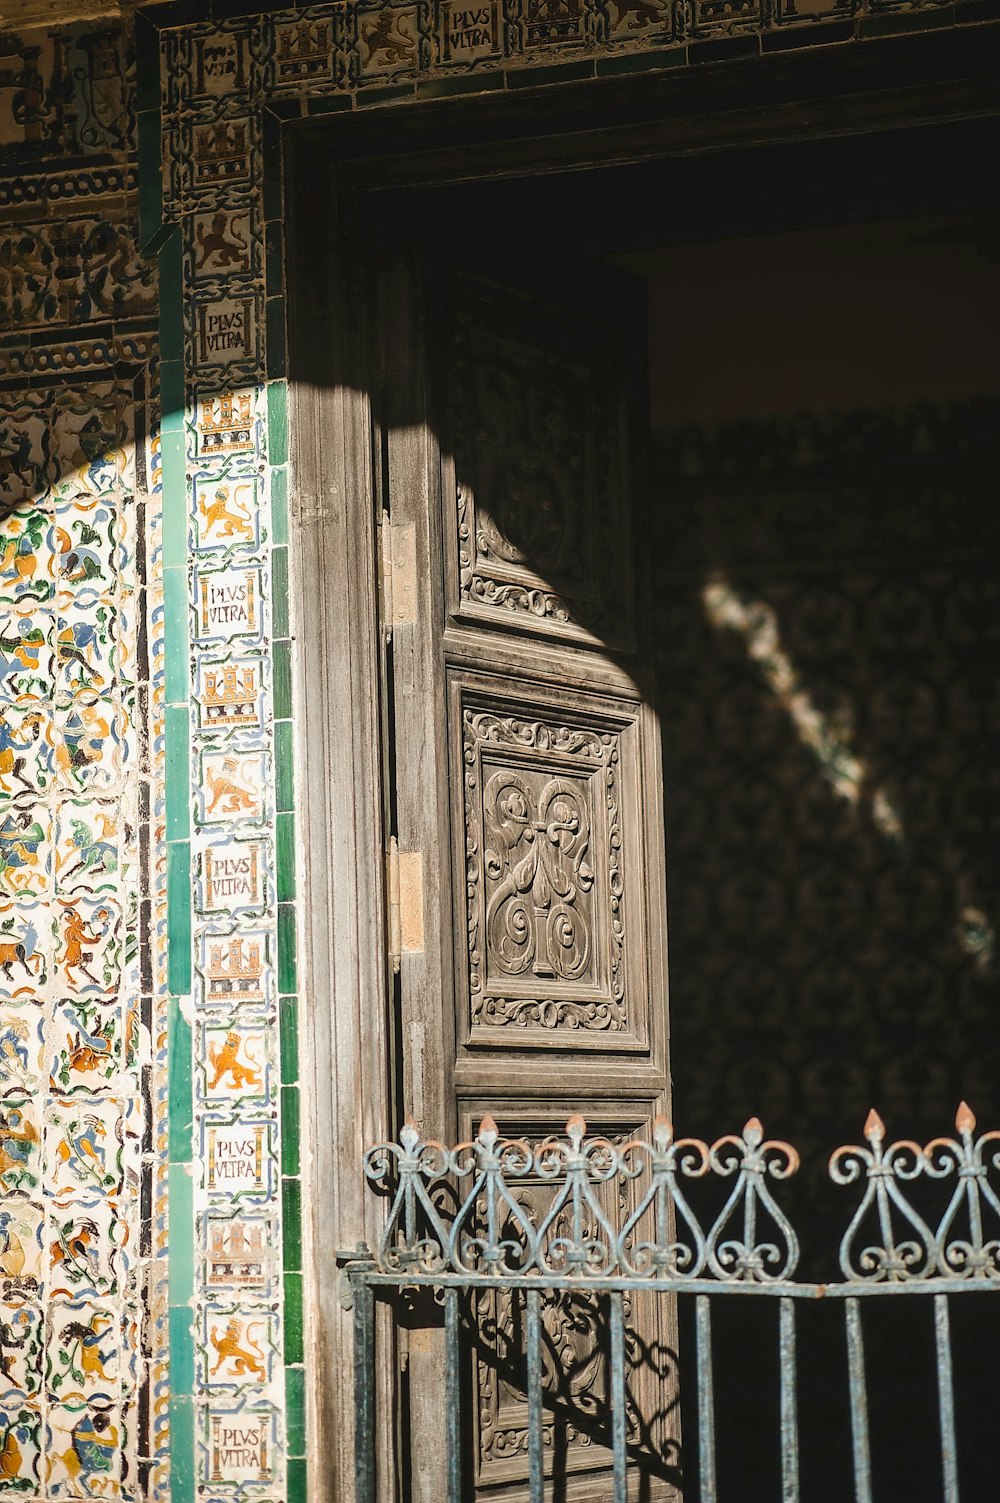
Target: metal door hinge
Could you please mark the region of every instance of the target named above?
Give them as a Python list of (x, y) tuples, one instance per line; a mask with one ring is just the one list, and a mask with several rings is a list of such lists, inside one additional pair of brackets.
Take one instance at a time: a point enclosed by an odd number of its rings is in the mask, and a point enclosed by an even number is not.
[(399, 852), (397, 837), (391, 836), (386, 856), (388, 909), (388, 930), (389, 952), (394, 973), (398, 973), (403, 954), (424, 953), (423, 894), (422, 857), (419, 852)]
[(416, 553), (416, 529), (413, 523), (399, 524), (393, 523), (388, 513), (383, 511), (380, 530), (382, 585), (385, 631), (389, 636), (395, 626), (412, 623), (416, 620), (416, 580), (417, 576)]

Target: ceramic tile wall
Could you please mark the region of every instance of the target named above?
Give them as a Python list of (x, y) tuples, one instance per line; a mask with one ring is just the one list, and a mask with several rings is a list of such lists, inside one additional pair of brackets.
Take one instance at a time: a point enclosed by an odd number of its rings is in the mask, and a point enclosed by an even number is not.
[(306, 1490), (301, 1250), (294, 831), (281, 171), (281, 118), (692, 62), (701, 57), (841, 40), (936, 16), (934, 0), (483, 0), (359, 0), (253, 13), (238, 0), (177, 4), (140, 11), (132, 34), (98, 22), (0, 38), (0, 671), (0, 1475), (7, 1489), (47, 1497), (302, 1500)]
[(0, 37), (0, 963), (0, 1489), (47, 1498), (141, 1497), (156, 1480), (165, 1440), (160, 1401), (165, 1369), (163, 1179), (165, 1030), (156, 992), (162, 901), (152, 864), (161, 798), (149, 755), (159, 736), (160, 709), (148, 692), (157, 595), (147, 584), (147, 559), (156, 564), (160, 464), (156, 412), (156, 268), (137, 245), (131, 49), (122, 31), (96, 23)]

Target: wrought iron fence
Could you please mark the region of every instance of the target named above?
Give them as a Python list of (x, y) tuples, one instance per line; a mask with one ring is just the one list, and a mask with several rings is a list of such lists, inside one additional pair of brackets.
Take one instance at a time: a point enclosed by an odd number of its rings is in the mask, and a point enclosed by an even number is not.
[[(780, 1184), (800, 1167), (792, 1145), (767, 1138), (757, 1118), (713, 1143), (674, 1136), (670, 1123), (657, 1118), (648, 1141), (589, 1137), (583, 1117), (570, 1116), (564, 1136), (537, 1143), (502, 1138), (493, 1119), (485, 1117), (474, 1140), (451, 1147), (423, 1139), (410, 1121), (395, 1142), (369, 1149), (363, 1168), (372, 1188), (387, 1199), (384, 1229), (374, 1254), (363, 1249), (347, 1266), (355, 1313), (356, 1503), (375, 1503), (375, 1300), (390, 1290), (429, 1288), (444, 1305), (447, 1503), (463, 1499), (460, 1299), (478, 1291), (513, 1290), (524, 1300), (529, 1492), (532, 1503), (544, 1501), (542, 1299), (585, 1291), (607, 1301), (612, 1498), (621, 1503), (628, 1497), (629, 1438), (626, 1387), (626, 1300), (641, 1289), (694, 1299), (696, 1444), (700, 1503), (717, 1503), (717, 1482), (712, 1343), (713, 1306), (722, 1295), (778, 1301), (781, 1503), (799, 1503), (800, 1479), (796, 1311), (801, 1301), (839, 1300), (844, 1312), (855, 1503), (872, 1503), (868, 1397), (861, 1304), (888, 1296), (919, 1298), (932, 1306), (940, 1451), (940, 1493), (945, 1503), (960, 1503), (949, 1301), (974, 1290), (1000, 1292), (1000, 1199), (989, 1175), (1000, 1170), (1000, 1131), (978, 1133), (972, 1111), (963, 1103), (957, 1112), (954, 1137), (886, 1142), (884, 1123), (873, 1110), (865, 1123), (864, 1143), (839, 1147), (828, 1161), (831, 1180), (853, 1192), (853, 1209), (839, 1248), (840, 1280), (820, 1283), (797, 1279), (800, 1241), (780, 1202)], [(718, 1207), (707, 1213), (695, 1193), (698, 1186), (716, 1186)], [(522, 1194), (527, 1184), (545, 1189), (541, 1200)]]

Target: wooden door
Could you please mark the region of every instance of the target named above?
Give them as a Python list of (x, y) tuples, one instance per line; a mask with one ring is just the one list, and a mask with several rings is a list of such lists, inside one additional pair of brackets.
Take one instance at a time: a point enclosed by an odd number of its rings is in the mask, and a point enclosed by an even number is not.
[[(378, 273), (380, 371), (376, 414), (383, 567), (391, 939), (398, 1101), (428, 1136), (470, 1137), (488, 1110), (506, 1135), (539, 1138), (561, 1131), (570, 1112), (582, 1110), (592, 1130), (624, 1142), (668, 1107), (665, 912), (660, 744), (649, 669), (649, 605), (642, 503), (645, 329), (642, 303), (631, 280), (598, 267), (568, 283), (553, 267), (510, 271), (479, 250), (442, 243), (396, 213), (390, 220)], [(552, 1307), (553, 1340), (577, 1344), (569, 1418), (547, 1431), (552, 1463), (563, 1475), (561, 1497), (597, 1500), (607, 1495), (609, 1455), (595, 1435), (572, 1423), (572, 1403), (599, 1405), (607, 1369), (587, 1321)], [(490, 1364), (489, 1351), (475, 1358), (472, 1461), (478, 1488), (499, 1499), (526, 1497), (526, 1409), (515, 1385)], [(414, 1424), (423, 1403), (439, 1412), (440, 1382), (433, 1338), (422, 1337), (407, 1356)], [(434, 1441), (416, 1444), (412, 1496), (439, 1503)], [(500, 1299), (487, 1320), (498, 1342), (512, 1331), (515, 1315)]]

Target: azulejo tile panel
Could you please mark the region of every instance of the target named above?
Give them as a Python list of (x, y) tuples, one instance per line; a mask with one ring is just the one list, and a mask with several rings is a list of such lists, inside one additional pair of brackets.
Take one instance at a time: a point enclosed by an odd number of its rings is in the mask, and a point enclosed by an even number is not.
[(145, 562), (156, 545), (159, 483), (155, 331), (156, 267), (138, 248), (131, 107), (134, 83), (130, 36), (120, 26), (95, 23), (0, 39), (0, 150), (5, 186), (0, 209), (0, 492), (0, 1239), (0, 1479), (10, 1492), (50, 1498), (138, 1497), (155, 1478), (162, 1434), (153, 1417), (167, 1329), (157, 1318), (163, 1247), (154, 1222), (163, 1095), (155, 1083), (166, 1062), (153, 994), (150, 732)]

